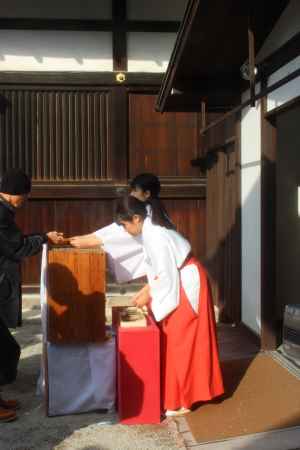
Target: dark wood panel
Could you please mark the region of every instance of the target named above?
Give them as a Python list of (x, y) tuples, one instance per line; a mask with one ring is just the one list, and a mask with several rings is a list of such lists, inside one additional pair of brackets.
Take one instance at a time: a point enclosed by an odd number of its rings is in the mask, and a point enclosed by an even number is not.
[(272, 281), (276, 283), (276, 295), (272, 298), (273, 314), (271, 316), (271, 308), (268, 304), (264, 304), (263, 317), (269, 326), (269, 331), (275, 332), (273, 339), (277, 337), (277, 345), (282, 342), (281, 337), (282, 323), (285, 306), (289, 304), (300, 304), (299, 293), (299, 258), (300, 236), (298, 205), (299, 198), (298, 189), (300, 182), (300, 161), (299, 157), (300, 139), (299, 127), (300, 123), (300, 104), (293, 108), (279, 113), (276, 118), (277, 132), (277, 149), (276, 161), (272, 164), (271, 168), (276, 171), (276, 198), (273, 194), (272, 202), (268, 210), (266, 204), (264, 208), (272, 214), (272, 218), (276, 217), (276, 226), (271, 229), (268, 244), (271, 244), (270, 240), (275, 241), (276, 249), (275, 257), (271, 267), (274, 271)]
[(87, 234), (113, 222), (114, 202), (110, 200), (91, 200), (87, 201), (81, 200), (59, 200), (55, 201), (55, 226), (58, 231), (63, 231), (67, 236), (74, 235)]
[(172, 221), (176, 226), (177, 230), (185, 236), (190, 241), (193, 252), (201, 261), (204, 261), (206, 250), (206, 203), (205, 199), (177, 199), (175, 200), (167, 199), (163, 201), (165, 206)]
[[(105, 201), (96, 200), (88, 201), (81, 200), (67, 201), (41, 200), (30, 200), (22, 209), (18, 211), (16, 218), (19, 226), (25, 234), (45, 232), (55, 230), (64, 232), (66, 236), (84, 234), (92, 232), (112, 222), (113, 220), (113, 201), (109, 200)], [(28, 285), (39, 284), (40, 276), (40, 265), (41, 255), (37, 255), (29, 258), (25, 258), (22, 265), (23, 284)]]
[[(221, 321), (239, 322), (241, 317), (241, 257), (240, 242), (241, 234), (240, 211), (240, 125), (238, 119), (234, 125), (230, 123), (211, 129), (205, 137), (206, 145), (210, 148), (217, 148), (226, 142), (227, 137), (234, 132), (235, 138), (231, 145), (226, 147), (226, 152), (216, 152), (217, 158), (207, 172), (207, 214), (206, 218), (207, 228), (207, 247), (206, 262), (211, 281), (214, 300), (215, 304), (220, 308), (220, 317)], [(215, 120), (215, 116), (211, 115), (209, 120)]]
[(116, 181), (127, 181), (128, 177), (128, 157), (127, 159), (128, 123), (127, 94), (125, 87), (121, 86), (113, 89), (110, 106), (111, 108), (111, 152), (110, 165), (108, 169), (108, 177), (113, 179)]
[(198, 138), (199, 118), (199, 114), (179, 113), (158, 114), (154, 109), (155, 101), (155, 95), (148, 94), (129, 93), (129, 175), (132, 177), (142, 171), (154, 172), (160, 176), (195, 176), (199, 174), (198, 169), (190, 166), (190, 160), (195, 158), (201, 153), (200, 142)]

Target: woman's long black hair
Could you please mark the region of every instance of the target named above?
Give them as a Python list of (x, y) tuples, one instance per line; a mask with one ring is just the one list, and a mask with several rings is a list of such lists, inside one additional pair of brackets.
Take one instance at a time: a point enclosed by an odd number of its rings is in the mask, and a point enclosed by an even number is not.
[(152, 213), (151, 217), (153, 223), (158, 225), (163, 226), (169, 229), (175, 229), (174, 225), (171, 221), (163, 204), (159, 197), (161, 186), (158, 177), (151, 173), (143, 173), (138, 175), (131, 181), (130, 185), (132, 189), (140, 188), (143, 192), (150, 191), (150, 196), (145, 203), (150, 205)]
[(145, 202), (143, 202), (130, 195), (125, 195), (127, 196), (122, 197), (117, 201), (116, 212), (116, 222), (119, 223), (123, 221), (127, 221), (131, 222), (134, 215), (140, 215), (144, 220), (147, 216), (147, 211)]
[[(148, 215), (146, 202), (140, 201), (133, 196), (129, 195), (123, 197), (118, 200), (116, 210), (116, 222), (120, 223), (123, 221), (127, 221), (131, 222), (134, 215), (138, 215), (145, 219)], [(165, 215), (160, 222), (154, 220), (154, 213), (161, 210), (160, 206), (156, 208), (156, 199), (154, 199), (154, 206), (151, 201), (152, 214), (151, 221), (155, 224), (165, 227), (169, 229), (174, 229), (173, 225)]]

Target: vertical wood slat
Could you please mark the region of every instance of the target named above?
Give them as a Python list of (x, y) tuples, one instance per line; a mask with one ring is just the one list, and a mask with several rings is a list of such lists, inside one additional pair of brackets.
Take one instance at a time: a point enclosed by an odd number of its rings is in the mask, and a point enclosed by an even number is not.
[[(93, 174), (95, 178), (99, 178), (102, 176), (102, 172), (100, 164), (99, 152), (101, 151), (102, 156), (101, 160), (105, 159), (104, 158), (104, 154), (102, 154), (102, 149), (100, 149), (100, 145), (99, 144), (100, 142), (98, 138), (99, 134), (100, 127), (100, 123), (99, 119), (100, 115), (100, 106), (99, 97), (95, 92), (94, 96), (93, 111), (94, 126), (93, 133), (93, 138), (95, 149), (95, 159), (94, 172)], [(103, 137), (104, 139), (104, 135), (102, 135)]]
[(108, 178), (107, 161), (110, 143), (107, 137), (109, 132), (109, 118), (107, 112), (107, 102), (109, 93), (98, 91), (55, 90), (3, 89), (2, 94), (3, 98), (7, 105), (1, 113), (0, 122), (0, 137), (1, 173), (12, 167), (21, 167), (32, 176), (33, 180), (42, 181), (89, 181)]
[(43, 164), (41, 172), (42, 172), (42, 179), (49, 179), (49, 165), (50, 159), (49, 148), (49, 127), (48, 104), (48, 96), (46, 92), (43, 92), (42, 97), (42, 120), (41, 118), (42, 126), (42, 152)]
[(102, 176), (109, 177), (109, 160), (108, 149), (111, 148), (111, 144), (109, 141), (109, 137), (110, 135), (108, 127), (104, 128), (104, 124), (108, 121), (107, 117), (109, 108), (108, 104), (109, 98), (103, 94), (98, 96), (99, 108), (100, 113), (98, 121), (101, 125), (101, 129), (100, 131), (102, 138), (99, 142), (99, 147), (101, 147), (101, 156), (102, 154), (101, 163), (101, 167), (99, 163), (99, 169)]
[[(65, 93), (61, 93), (62, 99), (62, 104), (61, 102), (62, 113), (62, 118), (64, 119), (62, 122), (62, 145), (61, 149), (62, 155), (65, 155), (67, 151), (67, 124), (66, 97)], [(66, 162), (64, 157), (63, 156), (62, 163), (62, 179), (66, 179)]]
[[(6, 103), (3, 91), (0, 91), (0, 100), (1, 104), (0, 111), (0, 148), (3, 149), (5, 148), (5, 114), (4, 114), (6, 106)], [(4, 152), (0, 152), (0, 173), (3, 173), (5, 170), (5, 156)]]
[(16, 106), (17, 122), (17, 126), (19, 130), (19, 132), (16, 138), (17, 146), (16, 144), (16, 149), (17, 155), (16, 153), (17, 165), (20, 167), (25, 167), (24, 160), (24, 143), (25, 139), (24, 132), (24, 126), (22, 123), (24, 115), (23, 106), (24, 108), (24, 93), (19, 91), (18, 90), (16, 101), (17, 101)]
[(12, 144), (11, 153), (11, 162), (17, 161), (16, 162), (17, 165), (18, 163), (16, 157), (17, 152), (16, 151), (16, 134), (12, 131), (16, 129), (17, 129), (16, 113), (17, 109), (16, 102), (16, 93), (14, 90), (12, 93), (12, 105), (13, 105), (11, 121), (10, 126), (11, 140)]
[(70, 92), (69, 95), (69, 107), (70, 115), (72, 118), (72, 120), (69, 120), (69, 177), (73, 179), (75, 179), (75, 170), (74, 149), (74, 131), (75, 127), (74, 120), (75, 116), (74, 111), (74, 92)]
[(62, 117), (61, 100), (61, 96), (57, 91), (55, 94), (55, 108), (54, 112), (55, 116), (55, 146), (56, 150), (55, 169), (56, 176), (57, 180), (61, 180), (63, 178), (63, 174), (62, 169), (63, 161), (61, 149), (62, 143), (62, 135), (61, 131), (62, 127)]
[(30, 109), (30, 105), (31, 107), (29, 92), (25, 92), (24, 95), (24, 166), (25, 170), (27, 173), (31, 173), (31, 163), (29, 143), (31, 141), (30, 132), (31, 130), (29, 124), (31, 114)]
[[(88, 179), (88, 153), (87, 138), (88, 134), (87, 127), (87, 97), (85, 94), (81, 94), (81, 120), (82, 140), (81, 138), (82, 146), (82, 180), (84, 180)], [(86, 158), (83, 156), (86, 155)]]

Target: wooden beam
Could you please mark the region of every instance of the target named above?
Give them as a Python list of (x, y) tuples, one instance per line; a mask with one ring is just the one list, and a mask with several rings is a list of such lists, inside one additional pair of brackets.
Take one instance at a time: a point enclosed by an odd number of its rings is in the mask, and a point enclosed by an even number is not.
[(249, 59), (249, 72), (250, 94), (250, 103), (251, 107), (255, 107), (255, 98), (254, 100), (255, 94), (255, 43), (253, 30), (249, 27), (248, 30), (248, 37)]
[[(99, 181), (95, 183), (88, 182), (84, 183), (80, 182), (66, 183), (33, 182), (32, 190), (30, 198), (33, 199), (114, 199), (119, 197), (129, 189), (127, 177), (124, 181), (119, 183), (106, 181)], [(166, 199), (183, 198), (187, 198), (204, 199), (206, 196), (206, 178), (202, 177), (160, 177), (161, 185), (161, 197)]]
[[(114, 20), (105, 19), (107, 20), (89, 19), (82, 20), (80, 19), (53, 19), (31, 18), (0, 18), (0, 29), (5, 30), (11, 29), (26, 30), (57, 30), (90, 31), (113, 31), (114, 27)], [(131, 20), (130, 20), (124, 19), (119, 25), (124, 31), (147, 32), (159, 32), (164, 33), (177, 32), (180, 26), (180, 22), (176, 21)]]
[(70, 19), (54, 19), (32, 18), (0, 18), (0, 29), (5, 30), (9, 29), (12, 30), (51, 30), (96, 31), (112, 31), (113, 27), (113, 20), (92, 20)]
[(126, 28), (128, 31), (143, 32), (149, 32), (154, 33), (152, 32), (169, 33), (176, 33), (180, 26), (180, 22), (174, 21), (126, 21)]
[[(165, 111), (166, 101), (171, 92), (172, 87), (174, 87), (175, 75), (183, 53), (186, 44), (188, 39), (189, 34), (191, 31), (193, 22), (195, 18), (198, 11), (200, 0), (190, 0), (187, 5), (184, 17), (179, 28), (174, 48), (169, 62), (167, 71), (165, 75), (164, 80), (159, 93), (155, 108), (156, 110), (161, 112)], [(204, 7), (206, 2), (202, 2)]]
[(112, 3), (113, 30), (113, 69), (116, 71), (127, 71), (127, 38), (126, 29), (125, 25), (127, 12), (126, 9), (126, 0), (113, 0)]
[[(72, 89), (72, 86), (76, 85), (80, 89), (85, 89), (89, 86), (93, 85), (96, 89), (97, 85), (102, 88), (119, 85), (116, 79), (114, 72), (40, 72), (20, 72), (0, 72), (0, 78), (1, 88), (5, 88), (5, 86), (18, 85), (18, 89), (23, 87), (19, 85), (26, 85), (26, 89), (28, 89), (28, 85), (32, 85), (32, 90), (42, 86), (47, 90), (47, 85), (57, 85), (57, 89)], [(142, 88), (143, 85), (146, 86), (160, 87), (163, 77), (163, 73), (150, 73), (128, 72), (126, 75), (126, 79), (123, 84), (125, 86), (134, 86)]]

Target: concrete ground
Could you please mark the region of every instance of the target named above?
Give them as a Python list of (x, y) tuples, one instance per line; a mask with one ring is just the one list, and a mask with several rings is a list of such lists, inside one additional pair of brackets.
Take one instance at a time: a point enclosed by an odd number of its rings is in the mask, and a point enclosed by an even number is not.
[(167, 421), (160, 425), (150, 425), (126, 426), (118, 424), (116, 414), (107, 414), (93, 413), (47, 418), (45, 414), (42, 399), (36, 395), (36, 384), (39, 372), (41, 349), (40, 311), (38, 298), (25, 298), (23, 305), (23, 326), (15, 331), (15, 336), (22, 347), (22, 352), (17, 381), (13, 384), (4, 388), (2, 393), (4, 398), (16, 398), (21, 401), (22, 407), (18, 414), (19, 419), (13, 422), (0, 425), (0, 450), (7, 450), (120, 450), (163, 450), (184, 448), (176, 431), (175, 422)]

